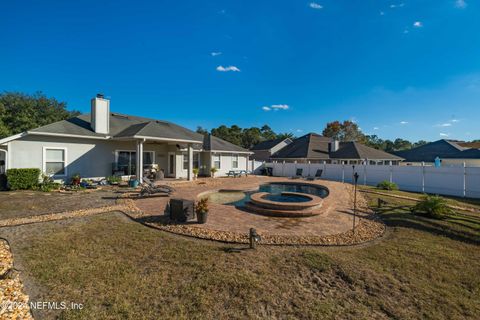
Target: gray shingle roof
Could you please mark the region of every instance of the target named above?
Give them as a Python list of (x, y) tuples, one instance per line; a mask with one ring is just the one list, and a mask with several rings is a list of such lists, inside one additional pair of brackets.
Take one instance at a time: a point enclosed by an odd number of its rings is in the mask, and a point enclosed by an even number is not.
[(271, 157), (273, 159), (309, 159), (316, 160), (339, 159), (362, 159), (397, 160), (402, 160), (402, 158), (361, 144), (357, 142), (341, 142), (339, 145), (339, 149), (335, 152), (329, 152), (329, 144), (333, 139), (326, 137), (314, 133), (310, 133), (296, 139), (290, 144), (280, 150)]
[(291, 142), (291, 139), (287, 138), (277, 138), (279, 139), (268, 140), (261, 142), (251, 148), (250, 150), (254, 151), (257, 150), (269, 150), (274, 147), (280, 143), (285, 140), (290, 140)]
[[(183, 141), (198, 141), (200, 144), (194, 144), (194, 149), (201, 149), (203, 144), (203, 150), (209, 150), (235, 152), (249, 152), (249, 151), (219, 138), (210, 135), (204, 136), (188, 129), (170, 122), (122, 114), (110, 113), (110, 131), (109, 136), (116, 138), (129, 138), (135, 136), (149, 137), (161, 139), (169, 139)], [(38, 133), (51, 133), (58, 134), (77, 135), (93, 137), (104, 137), (105, 135), (99, 134), (94, 132), (91, 127), (90, 114), (82, 114), (82, 115), (66, 120), (53, 123), (30, 131)]]
[(210, 134), (206, 134), (204, 137), (204, 150), (211, 151), (218, 151), (239, 152), (248, 152), (250, 151), (241, 147), (224, 140), (221, 139)]
[(442, 139), (437, 141), (426, 144), (412, 149), (395, 152), (395, 154), (403, 158), (408, 162), (434, 162), (437, 155), (440, 159), (445, 158), (449, 158), (453, 156), (466, 149), (462, 147), (458, 144), (458, 141), (454, 141)]

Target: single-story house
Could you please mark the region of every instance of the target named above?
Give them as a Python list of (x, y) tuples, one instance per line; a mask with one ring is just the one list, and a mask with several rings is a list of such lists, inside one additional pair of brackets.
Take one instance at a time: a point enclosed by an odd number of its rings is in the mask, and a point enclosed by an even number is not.
[(257, 161), (269, 161), (271, 156), (284, 147), (293, 142), (293, 140), (289, 138), (277, 138), (279, 139), (268, 140), (261, 142), (250, 149), (253, 153), (250, 158)]
[(339, 164), (361, 164), (366, 163), (370, 165), (397, 165), (403, 160), (401, 157), (394, 155), (369, 147), (357, 142), (340, 142), (336, 140), (313, 133), (309, 133), (294, 140), (289, 144), (271, 156), (271, 160), (278, 162), (316, 163)]
[(469, 147), (475, 145), (461, 141), (442, 139), (412, 149), (395, 152), (395, 154), (405, 159), (405, 161), (401, 164), (408, 165), (422, 165), (422, 163), (426, 165), (434, 165), (436, 158), (440, 159), (442, 165), (453, 166), (460, 166), (464, 163), (468, 166), (480, 166), (480, 149)]
[(110, 101), (98, 94), (91, 102), (91, 113), (54, 123), (9, 137), (0, 140), (0, 160), (4, 160), (6, 168), (36, 168), (58, 180), (67, 180), (77, 172), (84, 178), (101, 178), (115, 174), (129, 177), (134, 175), (141, 179), (144, 174), (144, 169), (155, 166), (164, 171), (166, 177), (193, 179), (192, 168), (199, 168), (201, 175), (209, 175), (212, 167), (219, 169), (216, 175), (224, 175), (231, 170), (246, 170), (251, 152), (247, 150), (212, 136), (199, 134), (186, 128), (170, 122), (110, 112)]

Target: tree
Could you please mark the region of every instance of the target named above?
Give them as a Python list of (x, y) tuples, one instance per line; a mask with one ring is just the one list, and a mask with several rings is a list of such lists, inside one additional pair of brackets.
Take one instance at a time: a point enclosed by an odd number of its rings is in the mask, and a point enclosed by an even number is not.
[(288, 139), (286, 138), (294, 139), (295, 137), (293, 133), (279, 133), (278, 135), (277, 133), (277, 138), (280, 139)]
[(19, 133), (58, 121), (67, 119), (78, 115), (79, 111), (68, 111), (66, 102), (60, 102), (53, 98), (46, 97), (43, 93), (39, 92), (32, 95), (14, 92), (5, 92), (0, 95), (0, 138)]
[(267, 125), (263, 125), (260, 129), (261, 135), (264, 140), (272, 140), (277, 138), (277, 136), (273, 130)]
[(394, 142), (394, 150), (397, 151), (410, 149), (412, 148), (412, 144), (410, 141), (399, 138), (396, 138)]
[(324, 136), (333, 138), (337, 140), (344, 141), (363, 141), (365, 137), (355, 122), (348, 120), (342, 122), (336, 121), (328, 123), (322, 133)]
[(422, 146), (427, 144), (430, 143), (424, 140), (420, 140), (412, 144), (412, 148), (414, 148)]
[(196, 132), (203, 135), (208, 134), (208, 130), (207, 130), (200, 126), (197, 126)]

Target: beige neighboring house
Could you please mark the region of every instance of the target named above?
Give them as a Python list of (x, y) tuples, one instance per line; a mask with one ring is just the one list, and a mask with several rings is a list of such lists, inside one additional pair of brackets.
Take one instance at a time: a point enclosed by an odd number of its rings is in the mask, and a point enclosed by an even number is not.
[(269, 161), (271, 156), (280, 150), (288, 145), (294, 141), (289, 138), (280, 138), (278, 139), (268, 140), (261, 142), (250, 149), (253, 153), (250, 158), (257, 161)]
[(296, 139), (291, 143), (281, 149), (271, 156), (272, 161), (280, 162), (315, 163), (338, 164), (345, 164), (354, 165), (358, 164), (381, 165), (398, 165), (403, 159), (398, 156), (366, 146), (360, 143), (352, 141), (348, 142), (340, 142), (336, 140), (313, 133), (310, 133)]
[(209, 175), (211, 167), (215, 166), (218, 170), (217, 175), (225, 175), (231, 170), (247, 170), (248, 160), (251, 152), (221, 139), (209, 135), (205, 136), (171, 122), (110, 112), (110, 101), (98, 94), (91, 102), (91, 113), (54, 123), (9, 137), (0, 140), (0, 160), (5, 162), (5, 169), (14, 168), (36, 168), (58, 180), (67, 180), (78, 172), (83, 178), (101, 178), (116, 174), (126, 177), (135, 176), (141, 179), (146, 169), (157, 167), (163, 170), (166, 177), (180, 179), (193, 179), (192, 168), (199, 168), (200, 174)]

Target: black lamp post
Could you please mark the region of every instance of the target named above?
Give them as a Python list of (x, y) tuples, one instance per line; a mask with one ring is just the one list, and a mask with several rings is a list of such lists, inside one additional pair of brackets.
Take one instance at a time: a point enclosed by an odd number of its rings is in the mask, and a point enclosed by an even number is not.
[(356, 171), (353, 176), (354, 178), (354, 202), (353, 219), (353, 232), (355, 232), (356, 212), (357, 210), (357, 204), (356, 206), (357, 200), (357, 186), (359, 175)]

